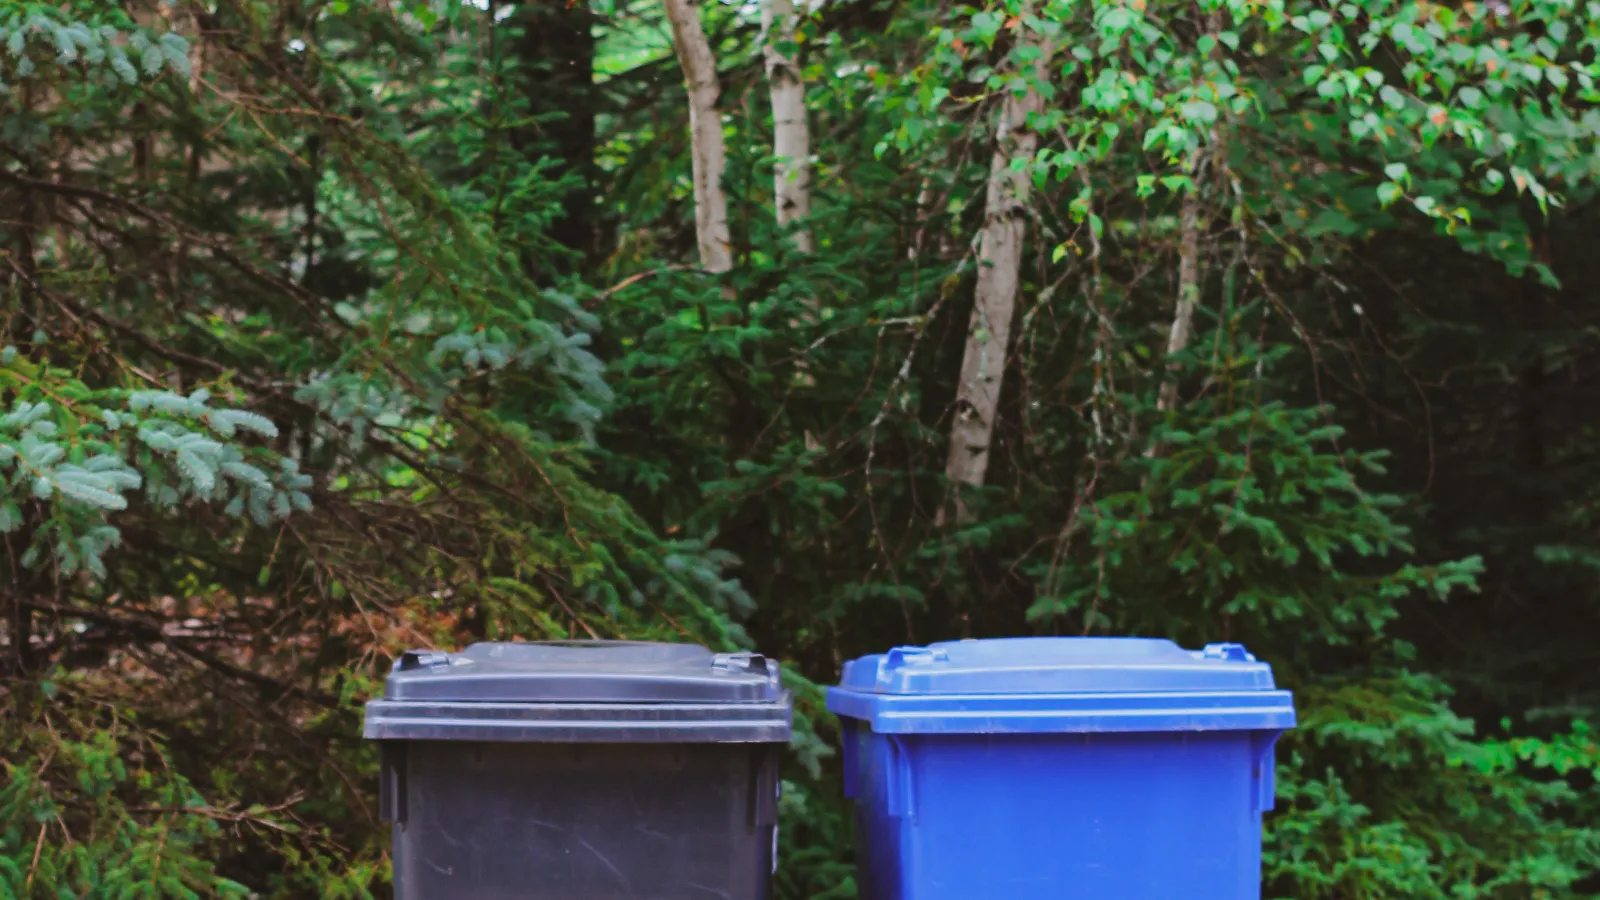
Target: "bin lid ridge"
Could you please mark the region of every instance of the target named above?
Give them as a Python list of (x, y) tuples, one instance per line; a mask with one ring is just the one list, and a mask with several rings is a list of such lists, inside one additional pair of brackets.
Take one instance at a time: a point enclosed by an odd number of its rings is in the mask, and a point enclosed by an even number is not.
[(582, 703), (773, 703), (783, 695), (777, 662), (755, 653), (716, 653), (701, 645), (643, 641), (551, 641), (547, 642), (479, 642), (456, 653), (423, 650), (409, 651), (397, 658), (385, 686), (385, 699), (407, 701)]
[(1276, 689), (1270, 666), (1258, 661), (1239, 644), (1213, 644), (1194, 652), (1165, 639), (1044, 637), (940, 642), (923, 647), (901, 647), (846, 663), (840, 687), (852, 691), (895, 695), (1055, 693), (1149, 693), (1205, 691), (1256, 691)]
[(1152, 731), (1278, 730), (1294, 725), (1292, 696), (1276, 687), (1270, 665), (1259, 661), (1240, 644), (1218, 643), (1193, 651), (1163, 639), (1045, 637), (943, 642), (921, 647), (900, 647), (846, 662), (839, 687), (829, 688), (827, 707), (838, 715), (866, 722), (874, 731), (893, 733), (1008, 733)]

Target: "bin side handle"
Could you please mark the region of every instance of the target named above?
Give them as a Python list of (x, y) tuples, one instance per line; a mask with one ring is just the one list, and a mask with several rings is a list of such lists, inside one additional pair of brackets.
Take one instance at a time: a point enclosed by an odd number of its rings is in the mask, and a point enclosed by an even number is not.
[(893, 817), (915, 818), (914, 785), (910, 756), (905, 740), (900, 735), (886, 735), (887, 757), (887, 813)]
[(406, 751), (402, 743), (384, 740), (380, 745), (380, 819), (402, 825), (407, 819)]
[(1264, 812), (1273, 810), (1275, 806), (1275, 746), (1282, 732), (1259, 732), (1252, 736), (1254, 755), (1254, 778), (1257, 789), (1256, 805), (1257, 811)]

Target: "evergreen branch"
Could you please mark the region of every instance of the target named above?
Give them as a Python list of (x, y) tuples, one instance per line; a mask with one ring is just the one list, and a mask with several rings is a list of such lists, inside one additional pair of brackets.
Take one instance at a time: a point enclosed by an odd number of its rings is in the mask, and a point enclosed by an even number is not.
[(338, 698), (315, 689), (292, 684), (264, 674), (241, 668), (195, 646), (195, 640), (170, 633), (160, 621), (141, 616), (121, 615), (57, 601), (19, 597), (13, 601), (31, 610), (51, 613), (97, 623), (117, 630), (141, 642), (162, 644), (229, 679), (246, 683), (277, 696), (294, 696), (330, 708), (338, 705)]

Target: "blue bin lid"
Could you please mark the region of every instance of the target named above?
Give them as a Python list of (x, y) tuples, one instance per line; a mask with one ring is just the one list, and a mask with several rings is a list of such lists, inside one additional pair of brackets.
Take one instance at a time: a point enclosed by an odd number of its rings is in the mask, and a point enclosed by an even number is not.
[(1167, 640), (1131, 638), (1016, 638), (943, 642), (924, 647), (903, 647), (846, 662), (840, 686), (829, 690), (828, 707), (841, 716), (867, 721), (878, 732), (1055, 732), (1285, 729), (1295, 724), (1291, 694), (1276, 688), (1271, 669), (1238, 644), (1218, 643), (1193, 652)]

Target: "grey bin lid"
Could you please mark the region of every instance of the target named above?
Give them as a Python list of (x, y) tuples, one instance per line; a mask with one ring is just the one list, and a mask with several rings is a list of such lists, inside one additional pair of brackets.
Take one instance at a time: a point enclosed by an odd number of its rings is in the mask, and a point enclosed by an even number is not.
[(365, 736), (378, 739), (506, 740), (515, 741), (787, 741), (790, 732), (791, 698), (781, 687), (779, 664), (755, 653), (715, 653), (699, 645), (624, 641), (565, 641), (520, 643), (476, 643), (459, 652), (408, 651), (395, 661), (382, 699), (367, 704)]

